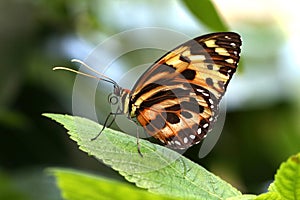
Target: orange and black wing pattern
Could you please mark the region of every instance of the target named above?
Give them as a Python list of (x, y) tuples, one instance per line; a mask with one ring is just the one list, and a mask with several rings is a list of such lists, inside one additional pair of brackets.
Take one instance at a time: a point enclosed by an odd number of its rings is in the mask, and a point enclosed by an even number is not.
[(222, 32), (204, 35), (193, 39), (182, 44), (166, 54), (151, 66), (139, 79), (130, 93), (129, 112), (131, 118), (135, 118), (144, 128), (148, 134), (159, 140), (168, 146), (175, 149), (184, 149), (201, 141), (211, 129), (218, 115), (218, 111), (219, 103), (226, 90), (228, 84), (236, 70), (239, 61), (241, 48), (241, 41), (240, 37), (237, 33), (229, 32)]

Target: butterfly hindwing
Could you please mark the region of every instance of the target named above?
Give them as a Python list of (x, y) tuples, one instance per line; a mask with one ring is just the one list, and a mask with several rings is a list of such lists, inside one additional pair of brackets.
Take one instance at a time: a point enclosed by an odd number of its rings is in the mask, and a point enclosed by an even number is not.
[(241, 40), (238, 34), (231, 32), (222, 32), (220, 33), (214, 33), (198, 37), (179, 46), (166, 54), (149, 68), (139, 79), (130, 93), (129, 112), (131, 118), (135, 118), (145, 129), (150, 135), (158, 139), (170, 147), (184, 149), (200, 141), (212, 127), (218, 112), (218, 105), (232, 76), (236, 70), (239, 59)]

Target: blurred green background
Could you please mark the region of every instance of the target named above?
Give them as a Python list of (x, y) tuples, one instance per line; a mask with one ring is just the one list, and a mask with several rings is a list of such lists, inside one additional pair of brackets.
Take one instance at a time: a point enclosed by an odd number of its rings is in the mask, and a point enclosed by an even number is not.
[[(75, 75), (63, 72), (53, 72), (52, 67), (57, 65), (72, 66), (69, 60), (73, 58), (84, 59), (97, 44), (115, 34), (132, 28), (157, 27), (172, 29), (193, 37), (214, 31), (205, 26), (194, 16), (182, 1), (118, 1), (42, 0), (12, 1), (0, 1), (0, 113), (0, 199), (60, 199), (60, 195), (54, 184), (54, 180), (43, 172), (45, 168), (53, 166), (69, 167), (93, 172), (113, 179), (124, 180), (116, 172), (78, 150), (77, 146), (70, 140), (62, 127), (41, 116), (45, 112), (72, 114), (72, 91)], [(242, 55), (243, 63), (241, 69), (229, 86), (226, 97), (227, 109), (227, 116), (222, 135), (216, 146), (209, 155), (202, 159), (198, 158), (199, 144), (191, 148), (184, 154), (244, 192), (257, 194), (265, 191), (279, 165), (291, 155), (300, 151), (300, 62), (298, 54), (299, 37), (300, 33), (299, 14), (295, 8), (300, 6), (297, 1), (278, 1), (264, 0), (246, 1), (230, 0), (226, 1), (216, 0), (214, 3), (221, 17), (231, 29), (241, 34), (243, 40)], [(138, 55), (129, 55), (123, 65), (128, 71), (138, 59), (143, 59), (143, 53)], [(199, 8), (199, 12), (205, 12), (205, 8)]]

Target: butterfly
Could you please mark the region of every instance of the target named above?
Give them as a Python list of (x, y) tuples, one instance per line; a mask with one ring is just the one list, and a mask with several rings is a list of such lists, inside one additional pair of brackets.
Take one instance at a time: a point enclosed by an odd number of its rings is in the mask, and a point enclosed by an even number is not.
[[(219, 104), (233, 75), (236, 71), (240, 57), (241, 47), (241, 37), (237, 33), (231, 32), (218, 32), (199, 36), (180, 45), (168, 52), (147, 69), (140, 77), (135, 84), (132, 90), (122, 88), (113, 80), (106, 76), (95, 71), (80, 60), (75, 60), (103, 77), (93, 77), (114, 84), (114, 95), (120, 98), (120, 106), (115, 113), (111, 112), (106, 119), (102, 130), (112, 124), (117, 114), (123, 114), (143, 127), (146, 132), (151, 136), (159, 140), (168, 147), (175, 149), (186, 149), (191, 146), (200, 142), (213, 127), (218, 115), (219, 108)], [(74, 70), (67, 69), (67, 70), (86, 75), (88, 75)], [(113, 115), (113, 120), (108, 124), (109, 117)], [(112, 97), (109, 102), (113, 102)], [(101, 131), (95, 138), (100, 135)]]

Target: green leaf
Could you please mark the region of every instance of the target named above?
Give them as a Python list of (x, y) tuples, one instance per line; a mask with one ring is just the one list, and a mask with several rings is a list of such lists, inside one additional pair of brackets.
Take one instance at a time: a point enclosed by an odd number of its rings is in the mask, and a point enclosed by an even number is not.
[(94, 156), (110, 166), (124, 176), (128, 181), (133, 182), (138, 186), (149, 190), (155, 193), (166, 195), (172, 197), (177, 197), (185, 199), (224, 199), (241, 195), (239, 191), (226, 182), (206, 170), (200, 166), (177, 153), (169, 149), (149, 142), (141, 139), (139, 141), (143, 157), (141, 157), (137, 151), (136, 138), (117, 131), (106, 128), (103, 132), (100, 137), (93, 141), (90, 140), (101, 131), (102, 126), (88, 119), (66, 115), (56, 114), (43, 114), (64, 125), (73, 140), (77, 142), (80, 149)]
[(198, 20), (209, 28), (215, 31), (228, 31), (228, 29), (225, 23), (221, 18), (212, 2), (209, 0), (183, 0), (183, 1), (187, 7), (191, 12)]
[(287, 160), (287, 162), (282, 163), (275, 176), (275, 181), (271, 184), (269, 188), (269, 192), (258, 196), (257, 200), (272, 199), (281, 200), (279, 199), (286, 200), (293, 200), (300, 199), (300, 153), (298, 153), (298, 154), (291, 157)]
[(279, 193), (275, 192), (267, 192), (269, 193), (262, 194), (258, 196), (255, 200), (286, 200), (280, 196)]
[(123, 200), (125, 196), (126, 199), (135, 200), (145, 199), (146, 200), (175, 200), (175, 198), (171, 198), (164, 196), (159, 196), (155, 194), (146, 191), (125, 183), (118, 182), (101, 177), (73, 170), (67, 169), (61, 169), (58, 168), (54, 169), (50, 169), (49, 172), (55, 175), (59, 187), (62, 191), (62, 195), (64, 199), (71, 200), (95, 200), (106, 199)]
[(227, 198), (226, 200), (252, 200), (256, 198), (258, 196), (254, 195), (246, 194), (247, 195), (243, 195), (234, 197)]

